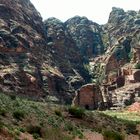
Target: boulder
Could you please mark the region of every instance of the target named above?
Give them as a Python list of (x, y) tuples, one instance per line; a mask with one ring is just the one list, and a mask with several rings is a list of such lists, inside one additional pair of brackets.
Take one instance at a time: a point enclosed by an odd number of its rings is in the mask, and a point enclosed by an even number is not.
[(134, 79), (136, 82), (140, 82), (140, 70), (136, 70), (133, 74), (134, 75)]

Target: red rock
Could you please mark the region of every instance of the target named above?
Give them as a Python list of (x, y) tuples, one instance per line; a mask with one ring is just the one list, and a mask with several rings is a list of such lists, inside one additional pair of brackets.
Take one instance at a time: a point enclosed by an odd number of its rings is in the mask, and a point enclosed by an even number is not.
[(130, 106), (129, 105), (128, 111), (132, 111), (133, 113), (133, 111), (140, 112), (140, 103), (136, 102), (135, 103)]

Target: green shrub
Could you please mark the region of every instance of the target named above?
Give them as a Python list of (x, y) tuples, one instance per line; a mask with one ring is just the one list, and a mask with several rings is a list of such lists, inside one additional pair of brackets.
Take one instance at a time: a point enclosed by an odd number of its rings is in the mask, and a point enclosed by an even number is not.
[(49, 116), (47, 119), (48, 124), (53, 126), (54, 127), (58, 127), (57, 121), (56, 120), (53, 116)]
[(135, 69), (140, 69), (140, 63), (136, 63), (138, 64), (135, 64)]
[(37, 138), (42, 136), (41, 131), (41, 126), (37, 125), (30, 125), (27, 127), (27, 131), (31, 134), (33, 134), (34, 138)]
[(11, 94), (10, 96), (11, 100), (16, 100), (16, 95)]
[(56, 115), (62, 117), (62, 112), (59, 110), (57, 109), (54, 111)]
[(79, 129), (75, 127), (75, 128), (72, 133), (74, 135), (72, 136), (77, 136), (81, 139), (85, 138), (84, 137), (84, 136), (80, 129)]
[(17, 129), (14, 130), (14, 135), (19, 136), (20, 135), (20, 131)]
[(81, 108), (76, 107), (72, 106), (74, 107), (69, 107), (68, 111), (69, 113), (70, 114), (77, 118), (82, 118), (85, 114), (85, 110)]
[(71, 122), (66, 122), (68, 123), (65, 123), (64, 129), (67, 131), (73, 131), (74, 129), (74, 127)]
[(108, 131), (110, 130), (106, 131), (103, 132), (104, 140), (123, 140), (124, 138), (120, 133), (113, 131)]
[(2, 116), (6, 116), (7, 110), (3, 108), (1, 108), (0, 111), (0, 115)]
[(17, 110), (13, 112), (13, 117), (17, 119), (18, 120), (22, 120), (25, 116), (25, 112), (21, 110)]
[(14, 107), (19, 107), (20, 106), (20, 102), (17, 100), (15, 100), (15, 102), (13, 104)]
[(22, 127), (18, 129), (19, 131), (25, 133), (26, 131), (26, 129)]
[(40, 138), (40, 135), (36, 133), (34, 133), (33, 136), (34, 139), (36, 139)]

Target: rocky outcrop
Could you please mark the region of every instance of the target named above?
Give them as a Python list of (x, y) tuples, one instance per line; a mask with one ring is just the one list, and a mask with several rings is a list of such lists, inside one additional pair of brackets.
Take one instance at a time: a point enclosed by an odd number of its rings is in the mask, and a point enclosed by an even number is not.
[[(41, 69), (43, 62), (43, 51), (47, 51), (45, 44), (46, 44), (45, 40), (46, 36), (44, 31), (44, 27), (41, 16), (39, 14), (35, 9), (33, 5), (29, 1), (19, 0), (10, 0), (8, 1), (0, 0), (0, 56), (0, 77), (1, 81), (0, 83), (1, 91), (6, 92), (12, 92), (21, 94), (27, 96), (32, 96), (37, 97), (43, 94), (42, 87)], [(49, 64), (49, 57), (45, 56), (46, 60), (47, 58)]]
[(138, 48), (139, 44), (138, 42), (139, 34), (139, 23), (138, 25), (136, 21), (137, 21), (140, 15), (139, 12), (133, 11), (128, 11), (126, 12), (122, 9), (113, 7), (111, 12), (109, 18), (108, 22), (104, 27), (105, 32), (107, 32), (109, 45), (105, 55), (106, 59), (107, 66), (106, 69), (107, 73), (110, 73), (108, 72), (117, 68), (115, 67), (121, 67), (125, 64), (128, 63), (133, 60), (133, 62), (139, 61), (139, 52)]
[[(59, 92), (64, 94), (60, 97), (65, 97), (67, 92), (68, 94), (69, 92), (69, 97), (72, 98), (74, 94), (73, 95), (70, 93), (74, 93), (76, 89), (77, 89), (85, 83), (89, 82), (90, 80), (90, 76), (88, 72), (84, 67), (84, 65), (82, 59), (82, 55), (80, 54), (78, 49), (71, 37), (68, 34), (64, 24), (59, 20), (55, 18), (49, 18), (44, 22), (46, 30), (47, 36), (47, 44), (50, 49), (52, 56), (52, 60), (54, 64), (55, 67), (60, 71), (63, 76), (63, 81), (61, 82), (55, 78), (55, 80), (51, 80), (51, 81), (55, 81), (57, 82), (53, 85), (57, 85), (55, 88), (55, 86), (51, 89), (54, 89), (53, 92), (57, 94)], [(56, 89), (60, 89), (56, 91), (55, 89)], [(64, 99), (67, 100), (66, 98)]]
[(28, 97), (35, 99), (47, 98), (48, 94), (57, 96), (59, 99), (62, 98), (69, 101), (72, 97), (68, 91), (71, 89), (64, 76), (60, 69), (57, 66), (55, 61), (53, 61), (53, 56), (51, 55), (52, 51), (47, 42), (47, 37), (46, 33), (45, 26), (40, 15), (36, 10), (29, 0), (7, 0), (9, 1), (0, 0), (0, 59), (0, 89), (2, 92), (11, 93)]
[(47, 45), (51, 48), (51, 52), (53, 57), (53, 61), (63, 74), (68, 83), (70, 83), (72, 87), (77, 88), (78, 86), (78, 88), (84, 83), (89, 81), (90, 79), (90, 77), (88, 73), (84, 67), (82, 59), (82, 55), (79, 52), (79, 50), (72, 39), (68, 34), (64, 24), (59, 20), (55, 18), (49, 18), (44, 22), (45, 24), (47, 35), (47, 40), (48, 44)]
[[(101, 26), (89, 20), (85, 17), (76, 16), (70, 19), (63, 23), (59, 20), (54, 18), (50, 18), (45, 21), (47, 36), (48, 45), (50, 46), (53, 53), (52, 54), (55, 59), (57, 66), (61, 71), (69, 84), (76, 90), (78, 88), (86, 82), (82, 82), (82, 79), (88, 82), (86, 78), (86, 72), (83, 64), (87, 66), (90, 62), (91, 66), (88, 68), (92, 77), (92, 81), (93, 81), (107, 89), (101, 92), (104, 97), (105, 102), (110, 105), (114, 103), (111, 99), (111, 93), (113, 93), (115, 89), (122, 87), (128, 84), (133, 83), (139, 82), (138, 76), (139, 72), (134, 73), (135, 65), (139, 63), (139, 19), (139, 12), (131, 11), (126, 12), (122, 9), (113, 7), (109, 17), (108, 23)], [(129, 68), (128, 75), (123, 74), (126, 64)], [(61, 56), (65, 56), (65, 61)], [(110, 92), (105, 94), (104, 91)], [(69, 70), (66, 68), (68, 66)], [(79, 64), (77, 67), (77, 63)]]
[(112, 100), (113, 106), (116, 106), (125, 107), (134, 103), (134, 102), (138, 102), (140, 101), (140, 97), (139, 93), (140, 89), (140, 83), (133, 83), (135, 84), (127, 85), (126, 85), (120, 88), (118, 88), (113, 91), (112, 92)]
[(48, 45), (51, 49), (52, 55), (54, 59), (53, 60), (57, 66), (63, 74), (67, 82), (69, 83), (70, 87), (74, 87), (75, 91), (76, 90), (82, 86), (82, 85), (91, 81), (91, 75), (90, 75), (88, 67), (89, 59), (101, 54), (104, 52), (104, 46), (102, 41), (100, 31), (101, 33), (102, 29), (101, 26), (89, 20), (85, 17), (81, 17), (77, 16), (68, 20), (64, 23), (63, 23), (59, 20), (55, 18), (50, 18), (48, 19), (44, 22), (46, 30), (47, 35), (47, 39)]
[[(135, 84), (139, 83), (139, 63), (140, 59), (139, 54), (140, 54), (139, 49), (139, 26), (138, 21), (140, 14), (139, 12), (132, 11), (128, 11), (126, 12), (122, 9), (113, 7), (112, 11), (110, 14), (109, 18), (108, 23), (102, 26), (104, 33), (100, 35), (102, 35), (102, 39), (105, 46), (105, 48), (106, 52), (101, 56), (96, 59), (94, 59), (90, 62), (94, 77), (93, 81), (98, 83), (106, 89), (102, 91), (102, 95), (109, 96), (109, 98), (105, 97), (105, 101), (109, 102), (110, 106), (111, 104), (113, 105), (117, 104), (115, 101), (115, 98), (119, 98), (118, 102), (118, 106), (119, 105), (125, 106), (125, 105), (124, 101), (120, 98), (121, 94), (124, 98), (126, 97), (129, 103), (131, 103), (135, 102), (134, 96), (138, 96), (137, 95), (136, 89), (129, 93), (129, 89), (122, 92), (119, 88), (128, 87), (132, 85), (135, 87)], [(129, 94), (130, 93), (128, 98), (124, 93), (128, 91)], [(117, 88), (118, 90), (117, 94), (116, 95)], [(132, 97), (133, 95), (132, 100), (131, 99), (131, 95)]]
[(104, 46), (101, 38), (101, 34), (102, 30), (101, 26), (96, 23), (93, 22), (89, 20), (85, 17), (76, 16), (70, 19), (65, 22), (65, 26), (67, 30), (67, 31), (76, 44), (77, 47), (79, 48), (80, 52), (85, 59), (85, 61), (88, 61), (89, 58), (92, 58), (98, 55), (99, 55), (103, 54), (104, 50)]
[(138, 102), (133, 103), (130, 107), (129, 105), (128, 111), (133, 112), (139, 112), (140, 110), (140, 103)]
[(135, 31), (139, 29), (139, 24), (136, 23), (136, 22), (139, 18), (140, 17), (140, 13), (135, 11), (129, 11), (125, 12), (123, 9), (119, 8), (113, 7), (109, 17), (108, 23), (104, 26), (107, 31), (109, 34), (110, 38), (110, 42), (111, 46), (115, 44), (117, 38), (118, 40), (121, 37), (125, 37), (129, 35), (132, 35)]
[[(54, 59), (60, 61), (56, 64), (61, 64), (63, 63), (65, 65), (59, 66), (62, 71), (64, 70), (66, 74), (67, 69), (66, 71), (65, 66), (69, 67), (69, 71), (71, 66), (85, 79), (86, 83), (90, 81), (90, 77), (89, 72), (86, 67), (84, 66), (89, 64), (89, 59), (101, 54), (104, 52), (104, 47), (101, 36), (102, 29), (100, 25), (89, 20), (85, 17), (82, 17), (76, 16), (72, 18), (63, 23), (59, 20), (55, 18), (51, 18), (47, 19), (44, 23), (45, 23), (48, 40), (48, 44), (50, 45), (53, 52)], [(65, 56), (65, 60), (64, 58), (58, 56)]]

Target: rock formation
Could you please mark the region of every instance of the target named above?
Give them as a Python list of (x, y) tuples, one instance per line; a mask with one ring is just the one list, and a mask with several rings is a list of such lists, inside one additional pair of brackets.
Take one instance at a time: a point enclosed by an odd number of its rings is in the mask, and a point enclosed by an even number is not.
[(82, 17), (76, 16), (66, 21), (65, 24), (67, 31), (72, 38), (76, 44), (77, 47), (79, 48), (80, 52), (85, 59), (85, 61), (88, 61), (89, 58), (92, 58), (99, 55), (103, 54), (104, 50), (104, 46), (101, 38), (101, 34), (102, 30), (101, 26), (96, 23), (93, 22), (89, 20), (85, 17)]
[[(110, 106), (116, 104), (122, 104), (122, 106), (126, 105), (125, 102), (133, 103), (139, 99), (139, 84), (140, 80), (139, 76), (140, 62), (140, 12), (130, 11), (125, 12), (123, 9), (113, 7), (109, 17), (108, 23), (104, 25), (100, 25), (89, 20), (85, 17), (76, 16), (69, 19), (64, 23), (55, 18), (49, 18), (43, 22), (41, 17), (29, 0), (0, 0), (0, 91), (7, 93), (28, 97), (39, 100), (41, 99), (46, 100), (51, 99), (63, 103), (71, 103), (71, 102), (75, 95), (75, 91), (79, 91), (79, 94), (83, 96), (80, 100), (83, 102), (78, 104), (87, 108), (98, 108), (98, 103), (101, 102), (106, 106)], [(77, 104), (77, 98), (80, 96), (75, 96), (75, 104)], [(87, 84), (93, 82), (92, 86)], [(134, 87), (132, 92), (130, 86)], [(93, 93), (95, 95), (93, 100), (92, 95)], [(86, 100), (82, 99), (86, 96)], [(95, 91), (94, 89), (101, 89)]]
[[(101, 58), (100, 59), (96, 59), (94, 60), (93, 71), (97, 71), (93, 74), (97, 77), (94, 78), (99, 82), (101, 86), (106, 84), (106, 89), (108, 93), (107, 95), (111, 97), (108, 100), (108, 102), (112, 101), (112, 105), (118, 104), (119, 105), (124, 106), (128, 103), (125, 104), (123, 99), (122, 98), (122, 97), (126, 98), (129, 103), (130, 104), (134, 102), (135, 102), (135, 97), (139, 91), (140, 90), (135, 90), (135, 89), (130, 92), (131, 88), (131, 84), (134, 88), (137, 83), (139, 86), (139, 80), (138, 76), (139, 70), (139, 42), (138, 44), (139, 36), (139, 27), (138, 20), (140, 15), (139, 12), (131, 11), (126, 12), (122, 9), (113, 7), (107, 24), (103, 26), (105, 32), (105, 36), (103, 36), (103, 40), (106, 37), (108, 41), (108, 46), (105, 47), (106, 51), (104, 55), (99, 57)], [(115, 102), (115, 98), (117, 99), (117, 103)], [(126, 94), (130, 96), (127, 98), (126, 95)], [(104, 95), (104, 89), (102, 92), (103, 92)]]
[[(75, 82), (81, 86), (84, 81), (83, 79), (77, 71), (73, 69), (73, 67), (69, 69), (68, 65), (69, 65), (68, 61), (65, 57), (65, 49), (62, 51), (58, 51), (64, 48), (59, 44), (52, 46), (55, 48), (57, 45), (59, 48), (56, 53), (60, 54), (58, 57), (54, 57), (54, 53), (52, 48), (49, 45), (48, 37), (47, 36), (45, 26), (39, 13), (35, 9), (33, 5), (31, 4), (29, 0), (23, 1), (25, 0), (7, 0), (9, 1), (0, 0), (0, 74), (0, 80), (1, 78), (0, 87), (1, 91), (7, 93), (16, 94), (32, 98), (33, 99), (48, 98), (48, 94), (51, 96), (57, 96), (60, 101), (60, 97), (67, 102), (72, 99), (71, 90), (73, 91), (74, 89)], [(66, 67), (66, 70), (70, 80), (72, 86), (68, 83), (64, 74), (65, 70), (62, 69)], [(65, 58), (59, 59), (59, 58), (63, 55)], [(58, 60), (60, 61), (55, 61), (54, 58)], [(77, 58), (78, 60), (78, 54), (76, 54)], [(64, 60), (64, 67), (62, 60)], [(74, 74), (75, 78), (72, 78)], [(74, 60), (71, 56), (67, 56), (72, 58)]]
[(9, 1), (0, 0), (0, 74), (0, 80), (1, 78), (0, 87), (1, 91), (6, 92), (14, 93), (18, 93), (24, 96), (34, 96), (38, 97), (41, 93), (43, 96), (42, 86), (43, 86), (42, 82), (41, 71), (44, 61), (42, 61), (44, 56), (48, 62), (50, 61), (48, 56), (44, 55), (44, 51), (49, 54), (47, 50), (45, 45), (46, 43), (45, 39), (46, 37), (44, 30), (44, 26), (40, 14), (36, 11), (34, 7), (30, 2), (31, 1), (17, 0), (7, 0)]

